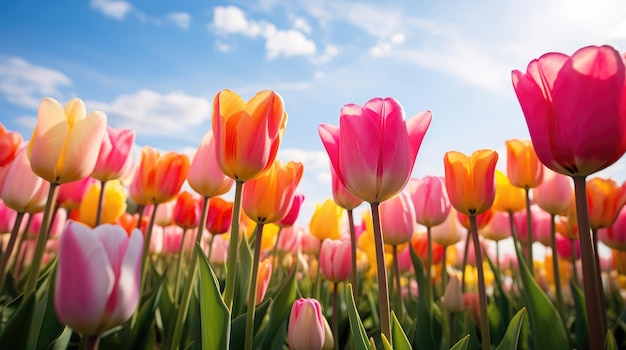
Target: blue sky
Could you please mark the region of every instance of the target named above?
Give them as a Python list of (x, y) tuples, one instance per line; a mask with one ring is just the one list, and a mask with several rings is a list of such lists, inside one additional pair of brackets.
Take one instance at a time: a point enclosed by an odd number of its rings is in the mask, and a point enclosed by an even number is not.
[[(442, 1), (316, 1), (294, 0), (226, 1), (168, 1), (158, 0), (122, 1), (101, 0), (61, 1), (3, 1), (0, 5), (0, 121), (10, 130), (18, 130), (28, 139), (35, 123), (37, 105), (43, 96), (55, 97), (62, 103), (75, 96), (85, 100), (88, 111), (99, 109), (107, 113), (110, 126), (132, 128), (137, 131), (137, 151), (146, 144), (165, 151), (193, 152), (210, 126), (212, 97), (220, 90), (228, 87), (248, 99), (259, 90), (272, 89), (283, 95), (289, 120), (279, 156), (283, 161), (296, 160), (305, 163), (305, 174), (299, 190), (307, 197), (300, 222), (307, 223), (316, 204), (331, 196), (329, 162), (316, 130), (320, 123), (338, 124), (338, 111), (347, 103), (364, 104), (369, 98), (392, 96), (400, 101), (408, 117), (427, 109), (433, 112), (433, 120), (417, 158), (414, 176), (443, 175), (442, 155), (450, 149), (468, 153), (481, 148), (498, 149), (504, 169), (504, 140), (528, 137), (526, 125), (510, 81), (511, 69), (524, 69), (530, 60), (552, 50), (570, 54), (582, 46), (609, 44), (626, 51), (626, 8), (620, 0)], [(622, 183), (626, 178), (623, 160), (602, 173)]]

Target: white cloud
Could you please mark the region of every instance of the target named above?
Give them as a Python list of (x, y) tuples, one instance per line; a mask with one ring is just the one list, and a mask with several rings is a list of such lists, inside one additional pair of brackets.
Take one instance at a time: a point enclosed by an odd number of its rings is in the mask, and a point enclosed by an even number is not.
[(404, 34), (400, 33), (395, 33), (389, 38), (383, 41), (378, 42), (375, 46), (371, 47), (369, 50), (370, 55), (377, 57), (387, 56), (392, 50), (393, 47), (403, 44), (405, 40)]
[(192, 20), (191, 15), (185, 12), (173, 12), (175, 13), (170, 13), (167, 15), (167, 19), (175, 25), (182, 29), (186, 30), (189, 29)]
[(314, 42), (306, 37), (303, 33), (295, 30), (289, 30), (285, 31), (278, 31), (273, 35), (266, 38), (266, 47), (268, 59), (273, 59), (281, 55), (288, 56), (303, 55), (305, 56), (314, 55), (316, 50), (316, 46)]
[(207, 99), (188, 95), (182, 92), (174, 92), (167, 94), (163, 94), (150, 90), (143, 89), (132, 94), (120, 95), (110, 102), (90, 101), (86, 102), (88, 110), (101, 110), (107, 114), (110, 120), (126, 127), (140, 131), (144, 135), (171, 135), (176, 136), (177, 132), (182, 137), (182, 133), (201, 124), (211, 116), (211, 103)]
[(228, 52), (232, 50), (232, 46), (219, 40), (216, 40), (214, 44), (217, 50), (221, 52)]
[(335, 46), (331, 44), (327, 44), (325, 47), (324, 52), (323, 54), (315, 58), (314, 61), (316, 63), (324, 63), (328, 62), (338, 55), (339, 51), (339, 49)]
[(390, 40), (393, 45), (399, 45), (405, 42), (405, 35), (402, 33), (397, 33), (393, 35), (392, 35)]
[(311, 26), (310, 26), (306, 20), (300, 17), (296, 17), (293, 21), (293, 28), (301, 31), (307, 34), (311, 34), (312, 30)]
[(125, 1), (111, 0), (91, 0), (90, 4), (92, 8), (97, 10), (106, 16), (111, 17), (115, 19), (120, 20), (124, 19), (127, 14), (133, 9), (133, 5), (130, 3)]
[(218, 6), (214, 8), (214, 15), (213, 22), (207, 27), (223, 35), (234, 34), (240, 34), (252, 38), (260, 37), (265, 39), (266, 57), (272, 59), (282, 56), (288, 57), (293, 56), (313, 56), (316, 51), (316, 46), (314, 42), (308, 38), (300, 31), (291, 29), (287, 30), (278, 30), (275, 25), (266, 21), (261, 21), (249, 20), (243, 10), (235, 6), (230, 5), (228, 6)]
[(40, 99), (47, 96), (55, 98), (63, 98), (61, 89), (72, 85), (71, 79), (61, 72), (56, 70), (32, 64), (22, 58), (16, 57), (6, 57), (0, 56), (0, 94), (4, 96), (7, 101), (20, 106), (35, 109), (39, 106)]

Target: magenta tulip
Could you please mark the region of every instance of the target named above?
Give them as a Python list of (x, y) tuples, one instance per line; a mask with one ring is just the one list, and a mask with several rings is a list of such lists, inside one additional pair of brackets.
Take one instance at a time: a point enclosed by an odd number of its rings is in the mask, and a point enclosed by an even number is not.
[(54, 306), (59, 320), (76, 331), (91, 336), (96, 336), (109, 329), (127, 321), (136, 309), (140, 294), (141, 260), (143, 245), (143, 236), (139, 230), (134, 230), (129, 238), (123, 227), (105, 224), (92, 229), (80, 223), (69, 221), (61, 237), (54, 296)]
[(404, 191), (398, 195), (382, 203), (380, 207), (380, 217), (382, 229), (383, 240), (385, 244), (392, 245), (397, 245), (409, 242), (415, 231), (415, 212), (411, 198), (408, 192)]
[[(532, 230), (533, 234), (532, 237), (534, 242), (539, 242), (545, 246), (550, 247), (551, 227), (551, 215), (540, 208), (536, 205), (532, 205), (530, 209)], [(526, 243), (528, 238), (527, 229), (527, 211), (521, 211), (514, 214), (514, 220), (515, 228), (521, 243)]]
[(433, 227), (442, 224), (446, 219), (450, 211), (451, 205), (445, 185), (445, 181), (443, 177), (433, 176), (427, 176), (421, 179), (409, 179), (408, 188), (414, 207), (417, 223), (421, 224), (427, 227)]
[(320, 250), (319, 262), (322, 272), (327, 279), (334, 282), (340, 282), (345, 280), (349, 277), (351, 269), (351, 249), (350, 242), (342, 240), (333, 240), (326, 238), (322, 243)]
[(294, 225), (298, 217), (300, 210), (302, 204), (305, 198), (304, 194), (295, 194), (292, 200), (291, 207), (285, 216), (277, 224), (282, 227), (286, 227)]
[(571, 56), (560, 53), (548, 53), (530, 62), (526, 74), (517, 70), (512, 72), (513, 85), (527, 122), (533, 145), (540, 160), (549, 168), (559, 173), (572, 176), (587, 176), (611, 165), (621, 157), (626, 150), (626, 128), (625, 59), (611, 46), (589, 46), (580, 49)]
[(290, 315), (288, 329), (288, 342), (290, 350), (321, 350), (325, 341), (325, 324), (320, 303), (316, 299), (310, 298), (300, 298), (293, 303)]
[(92, 177), (101, 181), (107, 181), (117, 179), (130, 172), (131, 164), (131, 152), (135, 137), (135, 131), (130, 129), (115, 129), (107, 126), (100, 148), (96, 164), (91, 174)]
[(394, 196), (404, 188), (410, 177), (419, 148), (431, 121), (431, 111), (424, 111), (405, 122), (403, 107), (394, 98), (373, 98), (362, 107), (354, 104), (345, 105), (340, 111), (340, 127), (326, 124), (319, 125), (319, 134), (339, 179), (353, 195), (369, 203), (380, 203)]

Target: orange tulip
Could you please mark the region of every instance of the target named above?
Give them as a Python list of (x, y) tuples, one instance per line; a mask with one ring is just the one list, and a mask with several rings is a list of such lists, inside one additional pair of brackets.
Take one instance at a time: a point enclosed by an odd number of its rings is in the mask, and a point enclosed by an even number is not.
[(15, 158), (19, 149), (23, 141), (22, 137), (20, 133), (16, 132), (7, 131), (5, 127), (0, 122), (0, 167), (7, 165)]
[(32, 169), (39, 176), (52, 183), (66, 183), (82, 179), (90, 175), (96, 164), (102, 140), (105, 134), (107, 118), (103, 112), (95, 111), (87, 114), (83, 101), (77, 98), (72, 99), (63, 107), (55, 100), (51, 98), (44, 98), (39, 106), (37, 123), (29, 144), (28, 150)]
[(198, 226), (200, 220), (201, 200), (198, 196), (187, 191), (183, 191), (178, 196), (173, 211), (173, 219), (175, 224), (185, 230), (190, 228), (194, 228)]
[(283, 218), (288, 212), (292, 203), (296, 188), (302, 178), (303, 170), (303, 165), (299, 162), (289, 162), (283, 165), (279, 160), (275, 160), (272, 166), (268, 171), (255, 179), (246, 182), (243, 187), (242, 204), (243, 209), (246, 215), (258, 223), (264, 224), (277, 222)]
[(619, 187), (613, 179), (604, 179), (596, 177), (587, 182), (586, 193), (587, 191), (587, 200), (589, 211), (590, 226), (592, 229), (605, 228), (612, 226), (619, 212), (626, 202), (626, 182)]
[(525, 202), (525, 193), (524, 189), (512, 185), (507, 176), (501, 170), (496, 170), (496, 192), (493, 204), (493, 209), (500, 212), (516, 212), (524, 209), (526, 205)]
[(233, 202), (227, 201), (220, 197), (212, 197), (209, 202), (209, 206), (205, 225), (208, 231), (213, 235), (225, 234), (230, 229), (232, 218)]
[(240, 181), (247, 181), (260, 175), (272, 166), (281, 140), (285, 130), (287, 118), (284, 108), (282, 97), (275, 92), (267, 90), (258, 93), (246, 103), (235, 93), (227, 89), (219, 92), (214, 99), (212, 126), (215, 141), (217, 160), (220, 168), (228, 177)]
[(495, 151), (489, 150), (480, 150), (475, 152), (470, 156), (454, 151), (447, 152), (444, 157), (445, 177), (447, 191), (452, 205), (458, 211), (467, 215), (477, 215), (486, 211), (492, 206), (495, 196), (495, 184), (494, 177), (495, 167), (498, 159), (498, 155)]
[(170, 152), (163, 155), (147, 146), (142, 149), (141, 160), (130, 187), (130, 196), (133, 201), (139, 205), (156, 204), (167, 202), (173, 199), (179, 192), (187, 176), (190, 165), (187, 155)]
[(530, 140), (521, 140), (513, 139), (506, 141), (507, 155), (507, 175), (512, 185), (521, 188), (533, 188), (541, 184), (543, 177), (543, 165), (539, 160), (537, 155)]

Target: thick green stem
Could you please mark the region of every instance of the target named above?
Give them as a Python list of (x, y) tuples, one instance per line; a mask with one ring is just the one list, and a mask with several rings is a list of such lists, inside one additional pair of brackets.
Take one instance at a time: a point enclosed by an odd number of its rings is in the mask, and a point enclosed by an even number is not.
[(0, 261), (0, 296), (2, 293), (3, 289), (6, 279), (7, 273), (8, 275), (7, 269), (8, 263), (11, 256), (16, 243), (22, 221), (25, 214), (24, 212), (18, 212), (11, 232), (7, 248), (2, 254)]
[(358, 282), (357, 259), (357, 249), (356, 234), (354, 222), (353, 211), (352, 209), (347, 210), (348, 216), (348, 220), (350, 233), (351, 251), (351, 263), (350, 282), (352, 285), (352, 292), (354, 300), (356, 305), (358, 305), (357, 294), (358, 296)]
[[(197, 269), (197, 253), (191, 253), (190, 270), (188, 277), (185, 284), (185, 288), (181, 297), (180, 306), (177, 313), (176, 321), (168, 349), (176, 349), (179, 347), (191, 297), (194, 282)], [(200, 219), (195, 239), (196, 244), (200, 244), (204, 225), (208, 209), (209, 197), (204, 196), (203, 199), (203, 205)]]
[(476, 219), (476, 215), (470, 215), (471, 234), (473, 239), (474, 250), (478, 275), (478, 283), (480, 315), (481, 338), (482, 342), (482, 349), (490, 349), (491, 343), (490, 337), (489, 320), (487, 310), (487, 300), (484, 276), (481, 248), (478, 233), (478, 228)]
[(95, 225), (93, 226), (97, 226), (100, 225), (102, 216), (104, 202), (105, 192), (106, 181), (101, 181), (101, 185), (98, 202), (96, 214)]
[(381, 331), (393, 347), (393, 342), (391, 332), (391, 327), (390, 312), (386, 264), (380, 219), (379, 208), (380, 203), (371, 203), (371, 207), (373, 224), (374, 238), (376, 257), (379, 298), (380, 326)]
[(142, 273), (141, 286), (140, 291), (144, 293), (145, 286), (148, 267), (149, 253), (150, 246), (153, 227), (155, 222), (157, 209), (159, 204), (154, 204), (154, 205), (150, 220), (148, 225), (144, 243), (142, 258)]
[(242, 191), (244, 182), (239, 180), (235, 181), (235, 195), (232, 216), (232, 220), (230, 234), (230, 241), (228, 250), (227, 265), (227, 275), (224, 293), (224, 301), (229, 310), (232, 310), (234, 293), (236, 280), (237, 262), (237, 257), (240, 233), (239, 228), (240, 213), (241, 209)]
[(334, 350), (339, 350), (339, 338), (338, 315), (338, 290), (337, 292), (338, 286), (338, 282), (333, 282), (333, 301), (332, 324), (332, 328), (334, 343)]
[(257, 223), (255, 237), (255, 245), (253, 258), (252, 273), (248, 282), (248, 308), (246, 318), (245, 344), (244, 349), (247, 350), (252, 350), (253, 346), (254, 324), (256, 305), (256, 297), (258, 285), (257, 280), (259, 263), (260, 259), (262, 240), (262, 238), (264, 223)]
[(551, 214), (551, 246), (552, 254), (553, 272), (558, 311), (561, 317), (562, 321), (565, 321), (565, 311), (562, 291), (561, 287), (560, 268), (559, 270), (558, 255), (556, 245), (556, 227), (555, 214)]
[(43, 217), (38, 236), (37, 241), (36, 249), (33, 257), (31, 266), (25, 291), (25, 296), (35, 291), (36, 285), (47, 240), (52, 216), (52, 211), (58, 193), (59, 183), (50, 183), (50, 186), (46, 203), (44, 209)]
[(403, 320), (403, 304), (401, 284), (401, 278), (398, 260), (398, 256), (397, 245), (392, 245), (393, 259), (393, 272), (394, 278), (396, 285), (395, 290), (396, 288), (396, 295), (398, 303), (397, 304), (397, 313), (399, 321), (402, 322)]
[(527, 250), (528, 264), (530, 268), (532, 274), (534, 275), (534, 268), (533, 251), (532, 246), (533, 248), (533, 240), (532, 219), (530, 199), (530, 190), (527, 186), (525, 189), (526, 209), (527, 238)]
[(584, 176), (573, 176), (574, 181), (576, 204), (576, 208), (579, 231), (579, 236), (583, 274), (584, 289), (588, 323), (589, 345), (591, 349), (603, 349), (604, 345), (604, 339), (606, 332), (603, 317), (604, 303), (602, 294), (600, 294), (595, 275), (597, 272), (594, 249), (595, 249), (591, 235), (587, 203), (586, 190), (586, 181)]

